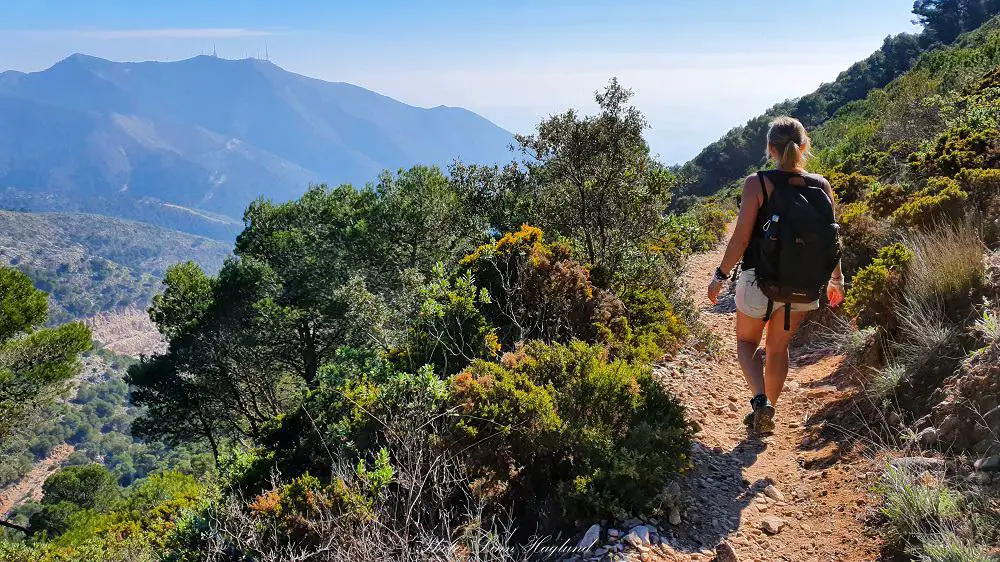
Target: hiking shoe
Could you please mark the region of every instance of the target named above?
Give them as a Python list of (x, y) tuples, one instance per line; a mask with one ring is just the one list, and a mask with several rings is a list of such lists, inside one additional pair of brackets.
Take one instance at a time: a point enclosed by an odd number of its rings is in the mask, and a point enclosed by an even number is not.
[(757, 434), (768, 434), (774, 432), (775, 426), (773, 419), (775, 414), (775, 409), (765, 395), (761, 394), (752, 398), (751, 403), (753, 410), (744, 422), (747, 423), (748, 429)]

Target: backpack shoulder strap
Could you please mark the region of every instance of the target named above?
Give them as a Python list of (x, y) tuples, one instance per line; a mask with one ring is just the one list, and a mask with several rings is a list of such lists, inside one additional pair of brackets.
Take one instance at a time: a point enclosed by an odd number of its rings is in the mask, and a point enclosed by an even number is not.
[(767, 193), (765, 179), (765, 171), (758, 171), (757, 173), (758, 179), (761, 185), (761, 189), (763, 198), (763, 204), (762, 208), (767, 210), (769, 206), (769, 197)]

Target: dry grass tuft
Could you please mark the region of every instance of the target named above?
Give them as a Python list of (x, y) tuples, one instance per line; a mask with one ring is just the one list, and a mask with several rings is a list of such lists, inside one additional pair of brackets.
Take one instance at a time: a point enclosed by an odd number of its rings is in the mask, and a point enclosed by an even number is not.
[(969, 219), (958, 223), (941, 225), (932, 230), (912, 233), (905, 243), (915, 253), (908, 266), (906, 293), (909, 299), (928, 302), (950, 299), (956, 295), (965, 295), (982, 284), (986, 269), (984, 257), (985, 248), (977, 221)]

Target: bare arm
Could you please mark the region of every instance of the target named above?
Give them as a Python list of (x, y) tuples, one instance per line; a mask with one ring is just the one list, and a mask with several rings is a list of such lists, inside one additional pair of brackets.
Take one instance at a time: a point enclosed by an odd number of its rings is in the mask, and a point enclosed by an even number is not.
[[(835, 220), (837, 215), (837, 208), (836, 199), (832, 190), (832, 187), (829, 181), (825, 181), (823, 185), (824, 192), (827, 194), (830, 199), (834, 212)], [(831, 279), (843, 281), (843, 276), (841, 262), (842, 261), (838, 260), (835, 269), (831, 275)]]
[(753, 230), (756, 223), (759, 209), (763, 201), (761, 181), (754, 175), (746, 178), (742, 192), (740, 209), (734, 232), (729, 242), (720, 267), (725, 274), (731, 272), (743, 255), (751, 239)]

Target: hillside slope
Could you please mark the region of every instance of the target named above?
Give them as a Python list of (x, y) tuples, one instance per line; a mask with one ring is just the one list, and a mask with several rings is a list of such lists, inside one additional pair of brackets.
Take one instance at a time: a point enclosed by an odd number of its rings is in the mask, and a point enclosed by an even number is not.
[[(478, 115), (460, 108), (438, 107), (427, 109), (410, 106), (351, 84), (326, 82), (297, 75), (260, 59), (228, 60), (205, 56), (174, 62), (119, 63), (76, 54), (43, 71), (28, 74), (10, 71), (0, 74), (0, 186), (30, 193), (46, 193), (80, 202), (84, 209), (95, 211), (94, 200), (150, 199), (239, 218), (249, 202), (260, 195), (282, 201), (300, 195), (310, 183), (363, 183), (374, 180), (378, 173), (419, 163), (445, 165), (457, 158), (473, 164), (506, 160), (512, 135)], [(29, 210), (43, 204), (21, 195)], [(122, 214), (112, 207), (106, 214)]]
[(26, 213), (0, 210), (0, 263), (12, 265), (28, 274), (38, 287), (49, 293), (51, 321), (58, 322), (130, 306), (145, 307), (159, 288), (159, 280), (170, 264), (193, 260), (211, 272), (218, 270), (231, 248), (225, 243), (138, 222), (77, 213)]
[(878, 487), (888, 550), (923, 560), (996, 560), (1000, 553), (1000, 376), (1000, 198), (1000, 16), (958, 39), (953, 45), (927, 52), (911, 71), (842, 110), (813, 132), (816, 156), (809, 166), (830, 178), (838, 197), (849, 287), (844, 309), (857, 331), (849, 335), (860, 354), (855, 374), (866, 395), (842, 410), (865, 423), (842, 432), (887, 445), (898, 458), (885, 472)]
[[(979, 7), (978, 17), (952, 21), (954, 9), (942, 9), (939, 13), (915, 14), (927, 27), (919, 34), (904, 33), (886, 38), (881, 48), (864, 60), (857, 62), (829, 83), (821, 85), (816, 91), (803, 97), (778, 103), (762, 115), (752, 119), (745, 124), (734, 128), (720, 139), (706, 147), (680, 170), (687, 180), (686, 190), (689, 194), (701, 196), (713, 194), (745, 176), (752, 169), (762, 166), (765, 162), (764, 152), (760, 147), (764, 146), (769, 122), (778, 115), (790, 115), (799, 119), (809, 128), (821, 125), (850, 103), (863, 99), (874, 89), (882, 88), (911, 69), (922, 56), (954, 41), (959, 32), (975, 30), (991, 16), (1000, 12), (1000, 4), (985, 2)], [(964, 0), (953, 4), (973, 4), (976, 0)]]

